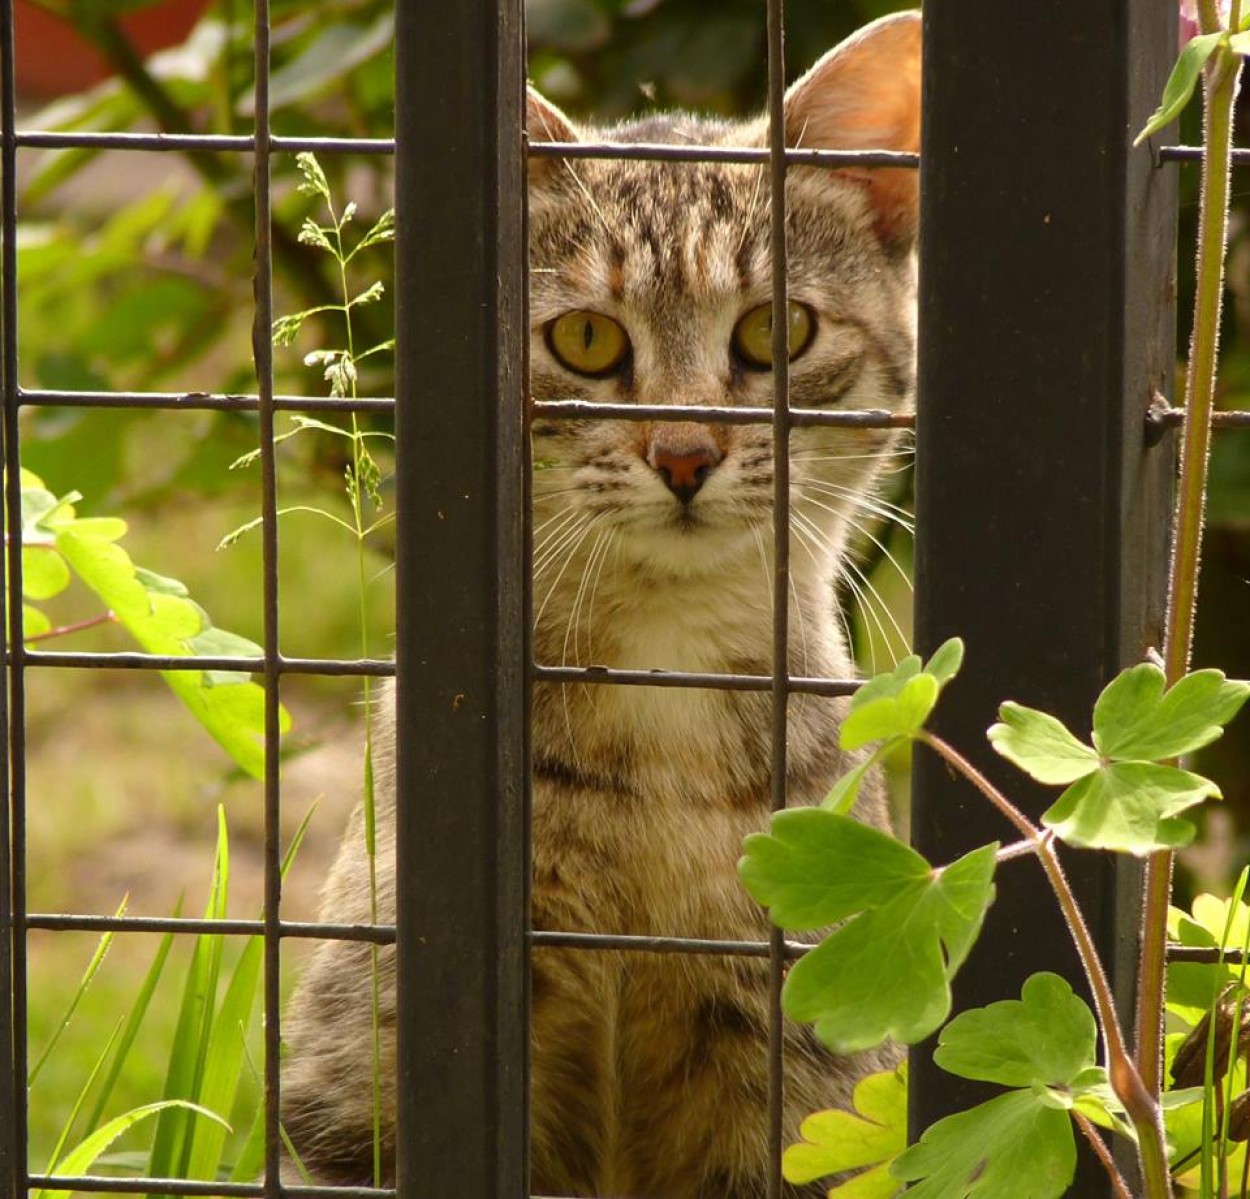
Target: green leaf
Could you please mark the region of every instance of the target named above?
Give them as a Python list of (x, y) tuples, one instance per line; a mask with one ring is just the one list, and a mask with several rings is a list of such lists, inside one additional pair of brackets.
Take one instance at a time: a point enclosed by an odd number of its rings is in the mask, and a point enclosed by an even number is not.
[[(258, 656), (255, 645), (214, 628), (205, 613), (186, 593), (180, 582), (137, 569), (123, 548), (108, 539), (113, 530), (107, 525), (99, 536), (93, 523), (79, 520), (58, 530), (56, 546), (79, 577), (112, 611), (145, 651), (158, 655), (188, 656), (195, 652), (218, 653), (217, 646), (229, 646), (228, 654), (243, 650), (243, 656)], [(164, 681), (236, 763), (254, 777), (264, 777), (264, 692), (258, 685), (230, 672), (162, 671)], [(283, 710), (279, 721), (283, 732), (289, 725), (289, 716)]]
[(854, 1113), (841, 1110), (820, 1111), (806, 1118), (799, 1129), (803, 1142), (789, 1146), (783, 1154), (782, 1173), (788, 1182), (803, 1184), (846, 1171), (862, 1171), (856, 1177), (830, 1189), (829, 1199), (890, 1199), (900, 1191), (899, 1183), (889, 1175), (889, 1162), (907, 1146), (907, 1102), (906, 1067), (869, 1075), (856, 1084), (853, 1096)]
[(51, 627), (51, 621), (41, 610), (24, 603), (23, 608), (23, 639), (29, 641), (50, 631)]
[(1189, 41), (1180, 55), (1165, 86), (1160, 105), (1133, 142), (1137, 146), (1145, 139), (1174, 121), (1189, 103), (1203, 68), (1226, 34), (1220, 31), (1195, 37)]
[[(835, 1051), (846, 1053), (868, 1048), (890, 1038), (909, 1045), (934, 1032), (950, 1013), (950, 982), (973, 944), (992, 898), (997, 845), (988, 845), (972, 852), (943, 870), (929, 870), (925, 878), (907, 877), (895, 884), (893, 897), (880, 904), (881, 887), (875, 879), (864, 888), (879, 907), (862, 901), (860, 914), (846, 921), (819, 946), (796, 963), (787, 976), (782, 996), (784, 1010), (794, 1019), (814, 1022), (817, 1035)], [(900, 867), (915, 866), (898, 858)]]
[(770, 909), (770, 918), (779, 926), (795, 930), (816, 929), (889, 902), (903, 887), (927, 885), (932, 875), (930, 864), (919, 854), (891, 836), (851, 818), (818, 808), (793, 808), (774, 814), (768, 834), (752, 834), (744, 840), (745, 853), (738, 866), (741, 880), (752, 897)]
[(68, 586), (71, 576), (69, 568), (53, 545), (23, 545), (22, 556), (22, 589), (24, 597), (34, 600), (46, 600), (59, 594)]
[(1036, 973), (1024, 982), (1020, 1000), (1006, 1000), (960, 1014), (943, 1029), (933, 1059), (943, 1070), (961, 1077), (1013, 1087), (1030, 1087), (1036, 1083), (1049, 1087), (1068, 1087), (1086, 1070), (1095, 1065), (1097, 1029), (1093, 1013), (1062, 977), (1051, 973)]
[(852, 708), (841, 726), (839, 742), (843, 749), (855, 749), (877, 740), (898, 736), (911, 736), (921, 728), (932, 711), (940, 692), (940, 682), (932, 675), (922, 673), (908, 679), (894, 695), (882, 695)]
[(1000, 722), (990, 727), (987, 736), (996, 751), (1037, 780), (1049, 784), (1068, 784), (1098, 770), (1099, 757), (1092, 748), (1077, 740), (1059, 720), (1049, 714), (1009, 701), (1001, 705), (999, 711)]
[(1040, 1103), (1030, 1091), (1018, 1090), (997, 1097), (967, 1111), (942, 1119), (925, 1131), (920, 1143), (905, 1150), (890, 1167), (895, 1178), (915, 1184), (906, 1193), (910, 1199), (1060, 1199), (1074, 1178), (1076, 1155), (1071, 1123), (1068, 1113)]
[(1188, 821), (1173, 818), (1179, 813), (1221, 793), (1215, 785), (1205, 778), (1180, 769), (1147, 762), (1115, 762), (1071, 785), (1042, 817), (1042, 822), (1067, 843), (1079, 847), (1101, 849), (1144, 855), (1158, 850), (1180, 848), (1192, 842), (1195, 830)]
[(944, 685), (957, 675), (963, 662), (965, 647), (961, 638), (953, 637), (944, 642), (934, 653), (924, 667), (924, 672), (937, 678), (940, 685)]
[[(141, 1106), (114, 1118), (88, 1136), (56, 1165), (56, 1173), (67, 1176), (79, 1176), (88, 1173), (91, 1167), (116, 1139), (133, 1126), (150, 1117), (176, 1108), (190, 1115), (212, 1120), (229, 1127), (218, 1114), (197, 1105), (178, 1100), (166, 1100)], [(37, 1190), (32, 1192), (32, 1199), (70, 1199), (71, 1191)]]
[(838, 815), (849, 815), (853, 809), (863, 782), (871, 770), (894, 750), (906, 742), (906, 738), (891, 738), (878, 747), (871, 755), (840, 778), (821, 802), (821, 807)]
[(1093, 743), (1105, 758), (1159, 761), (1190, 753), (1216, 740), (1250, 695), (1250, 683), (1227, 680), (1222, 672), (1210, 669), (1189, 673), (1165, 693), (1165, 674), (1153, 663), (1143, 663), (1122, 672), (1101, 694), (1095, 706)]

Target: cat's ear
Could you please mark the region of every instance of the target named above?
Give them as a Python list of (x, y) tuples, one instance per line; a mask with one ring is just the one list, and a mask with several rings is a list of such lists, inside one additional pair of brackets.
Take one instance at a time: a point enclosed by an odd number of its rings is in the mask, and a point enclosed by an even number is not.
[[(529, 142), (573, 142), (579, 139), (569, 119), (555, 106), (538, 93), (533, 87), (526, 86), (526, 130)], [(548, 182), (554, 175), (559, 163), (557, 158), (531, 157), (528, 162), (528, 177), (531, 185)]]
[[(921, 104), (921, 13), (912, 11), (893, 14), (872, 22), (825, 55), (787, 91), (785, 102), (786, 145), (812, 149), (919, 151)], [(912, 169), (848, 168), (838, 173), (864, 183), (876, 214), (875, 225), (880, 238), (893, 246), (908, 247), (914, 241), (918, 223), (919, 193), (918, 171)]]

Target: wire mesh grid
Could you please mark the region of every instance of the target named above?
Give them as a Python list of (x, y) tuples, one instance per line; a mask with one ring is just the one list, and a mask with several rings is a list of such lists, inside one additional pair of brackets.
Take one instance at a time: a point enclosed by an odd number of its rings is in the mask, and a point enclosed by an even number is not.
[[(389, 660), (290, 658), (281, 654), (274, 415), (282, 411), (392, 412), (393, 399), (317, 400), (275, 394), (270, 336), (273, 315), (269, 165), (274, 155), (298, 152), (393, 154), (393, 139), (283, 138), (269, 131), (270, 44), (267, 0), (257, 0), (255, 36), (256, 126), (252, 136), (20, 132), (16, 127), (13, 2), (0, 0), (2, 90), (0, 97), (0, 239), (2, 246), (0, 365), (3, 369), (5, 497), (9, 528), (20, 527), (19, 416), (22, 407), (253, 411), (259, 414), (262, 471), (264, 651), (261, 658), (172, 657), (138, 653), (58, 653), (30, 650), (23, 643), (20, 605), (9, 603), (7, 614), (8, 837), (0, 838), (0, 868), (8, 882), (0, 901), (6, 935), (0, 939), (0, 976), (10, 984), (0, 1055), (0, 1166), (8, 1194), (24, 1197), (32, 1187), (178, 1195), (326, 1195), (382, 1197), (396, 1193), (387, 1188), (279, 1186), (280, 1037), (279, 950), (283, 938), (345, 939), (391, 944), (395, 927), (284, 921), (280, 909), (279, 694), (283, 675), (299, 673), (386, 677), (395, 672)], [(26, 672), (45, 669), (240, 670), (262, 674), (266, 691), (265, 902), (263, 919), (215, 921), (33, 912), (26, 907)], [(39, 1176), (26, 1163), (26, 943), (30, 930), (209, 933), (264, 937), (266, 1182), (246, 1184), (143, 1178)], [(248, 153), (255, 157), (255, 354), (257, 393), (252, 395), (24, 390), (19, 384), (16, 151), (26, 148)], [(782, 0), (767, 0), (769, 137), (767, 148), (545, 143), (528, 146), (530, 156), (622, 158), (677, 162), (728, 162), (766, 165), (771, 191), (772, 295), (774, 307), (784, 312), (787, 298), (785, 179), (788, 167), (918, 167), (917, 156), (880, 152), (842, 153), (785, 148)], [(789, 432), (797, 427), (911, 428), (912, 417), (886, 412), (832, 412), (790, 408), (785, 324), (773, 327), (774, 405), (770, 408), (612, 406), (574, 401), (533, 403), (532, 412), (546, 419), (695, 420), (709, 424), (771, 424), (775, 451), (773, 522), (775, 596), (788, 593)], [(787, 701), (791, 694), (847, 695), (858, 686), (853, 679), (800, 678), (787, 672), (788, 612), (786, 603), (774, 603), (773, 668), (768, 676), (530, 665), (531, 681), (602, 686), (680, 687), (769, 692), (772, 702), (772, 805), (785, 804)], [(584, 949), (768, 957), (771, 972), (770, 1067), (770, 1199), (780, 1194), (782, 1056), (779, 994), (785, 963), (807, 950), (775, 931), (766, 943), (534, 929), (529, 945)], [(8, 596), (21, 594), (22, 566), (19, 538), (7, 546)], [(1189, 161), (1201, 153), (1195, 147), (1166, 147), (1157, 153), (1158, 164)], [(1219, 428), (1250, 425), (1250, 412), (1229, 412), (1216, 417)], [(1150, 417), (1161, 427), (1179, 423), (1182, 413), (1170, 408)], [(1239, 151), (1234, 163), (1250, 165), (1250, 151)]]

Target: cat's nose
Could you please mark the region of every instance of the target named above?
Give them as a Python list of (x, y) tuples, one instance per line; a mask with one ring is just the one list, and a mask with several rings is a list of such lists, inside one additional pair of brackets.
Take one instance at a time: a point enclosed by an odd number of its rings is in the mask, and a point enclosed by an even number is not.
[(709, 430), (699, 425), (693, 426), (671, 425), (666, 429), (657, 430), (652, 439), (647, 460), (668, 489), (684, 504), (689, 504), (724, 455), (717, 448)]

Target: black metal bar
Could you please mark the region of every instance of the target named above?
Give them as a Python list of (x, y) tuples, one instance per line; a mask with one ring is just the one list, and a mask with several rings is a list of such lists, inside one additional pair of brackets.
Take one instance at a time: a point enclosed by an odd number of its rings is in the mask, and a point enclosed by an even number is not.
[[(711, 689), (753, 691), (772, 691), (773, 675), (722, 674), (655, 670), (625, 670), (602, 667), (563, 667), (536, 665), (533, 669), (534, 680), (546, 682)], [(829, 696), (853, 694), (862, 683), (858, 680), (847, 679), (841, 680), (818, 677), (790, 676), (789, 691)]]
[[(234, 919), (213, 920), (178, 917), (146, 917), (84, 914), (80, 913), (31, 913), (27, 921), (28, 929), (48, 931), (121, 932), (125, 933), (242, 936), (264, 935), (267, 926), (264, 920)], [(394, 942), (394, 926), (281, 921), (276, 928), (282, 938), (361, 941), (385, 944)]]
[[(786, 807), (788, 744), (790, 547), (790, 450), (789, 343), (786, 210), (785, 79), (783, 0), (767, 0), (766, 13), (769, 136), (767, 149), (769, 181), (772, 325), (771, 350), (773, 382), (772, 440), (773, 444), (773, 501), (772, 544), (774, 558), (772, 583), (773, 621), (771, 699), (771, 807), (774, 812)], [(782, 1190), (781, 1161), (784, 1145), (784, 1043), (781, 995), (786, 959), (783, 931), (773, 926), (769, 933), (768, 1126), (769, 1168), (766, 1186), (767, 1199), (779, 1199)]]
[(397, 966), (400, 1010), (410, 1017), (399, 1024), (397, 1181), (400, 1194), (509, 1199), (528, 1193), (527, 985), (528, 861), (528, 627), (524, 595), (524, 347), (526, 343), (522, 144), (523, 48), (521, 0), (465, 0), (441, 7), (435, 21), (417, 0), (397, 4), (397, 478), (399, 519), (397, 668), (398, 826)]
[[(776, 419), (775, 409), (747, 407), (603, 404), (584, 401), (534, 401), (532, 408), (534, 416), (573, 419), (615, 419), (641, 421), (693, 421), (728, 424), (773, 424)], [(914, 419), (911, 414), (900, 414), (882, 410), (833, 411), (818, 409), (791, 408), (786, 410), (785, 418), (791, 427), (914, 428)]]
[[(26, 1158), (29, 1126), (28, 1063), (27, 849), (26, 696), (22, 603), (11, 598), (23, 596), (22, 538), (12, 535), (6, 539), (6, 582), (1, 635), (7, 666), (5, 759), (8, 800), (8, 848), (5, 975), (7, 1032), (4, 1056), (6, 1112), (11, 1112), (11, 1123), (0, 1136), (0, 1185), (12, 1199), (23, 1199), (29, 1192)], [(19, 364), (18, 313), (15, 29), (11, 5), (6, 3), (3, 54), (3, 78), (0, 82), (0, 176), (0, 251), (3, 261), (0, 303), (4, 316), (2, 336), (4, 498), (6, 530), (22, 528), (19, 421), (17, 399)]]
[[(614, 160), (719, 163), (751, 165), (772, 163), (775, 157), (771, 147), (738, 147), (605, 142), (533, 142), (527, 147), (530, 156), (570, 159), (610, 159)], [(919, 168), (919, 154), (882, 150), (841, 150), (795, 149), (782, 146), (777, 148), (776, 155), (785, 165), (836, 169), (854, 166), (905, 168)]]
[[(9, 686), (0, 687), (0, 706), (7, 734), (0, 738), (0, 778), (6, 786), (5, 818), (0, 829), (0, 1197), (15, 1199), (27, 1193), (27, 1124), (26, 1005), (24, 754), (19, 743), (15, 760), (12, 745), (15, 729), (21, 742), (23, 706), (20, 690), (11, 704)], [(16, 407), (18, 354), (17, 323), (15, 87), (15, 40), (13, 0), (0, 3), (0, 386), (3, 390), (6, 529), (20, 529), (20, 490), (17, 477), (17, 412)], [(8, 604), (8, 586), (0, 588), (0, 650), (6, 657), (11, 636), (21, 637), (21, 604)], [(8, 581), (16, 588), (12, 571), (15, 562), (20, 573), (20, 537), (9, 537)], [(20, 689), (21, 655), (9, 667), (10, 678)]]
[[(48, 1190), (142, 1194), (177, 1196), (223, 1196), (258, 1197), (267, 1195), (268, 1189), (264, 1184), (219, 1182), (143, 1177), (112, 1177), (92, 1175), (54, 1175), (35, 1174), (30, 1177), (31, 1185)], [(284, 1185), (281, 1192), (288, 1199), (394, 1199), (397, 1193), (394, 1189), (362, 1187), (335, 1187)]]
[(255, 0), (254, 61), (255, 108), (253, 186), (255, 213), (253, 351), (257, 385), (260, 447), (264, 712), (264, 814), (263, 857), (264, 875), (262, 1004), (263, 1010), (264, 1194), (270, 1199), (280, 1199), (282, 1150), (280, 1104), (281, 1092), (281, 969), (280, 904), (282, 881), (280, 757), (281, 683), (279, 578), (278, 561), (279, 545), (273, 363), (273, 283), (271, 188), (271, 136), (269, 96), (271, 58), (269, 0)]
[[(38, 389), (24, 389), (19, 392), (19, 403), (24, 407), (85, 408), (100, 409), (148, 409), (178, 411), (231, 411), (254, 412), (259, 410), (260, 398), (254, 395), (219, 394), (196, 392), (172, 393), (148, 393), (65, 391)], [(365, 413), (391, 414), (394, 408), (394, 398), (335, 398), (304, 396), (273, 396), (274, 411)]]
[[(25, 149), (84, 149), (159, 152), (201, 151), (251, 153), (256, 149), (254, 137), (246, 135), (184, 134), (76, 131), (70, 132), (27, 130), (18, 130), (16, 137), (17, 147)], [(388, 155), (394, 153), (394, 140), (388, 139), (326, 137), (284, 137), (271, 135), (267, 142), (273, 153), (292, 153), (301, 152)]]
[[(984, 735), (1002, 699), (1019, 699), (1087, 729), (1092, 701), (1111, 675), (1159, 639), (1169, 474), (1169, 439), (1148, 450), (1142, 428), (1153, 395), (1169, 391), (1174, 362), (1170, 315), (1176, 174), (1155, 170), (1149, 148), (1131, 149), (1131, 140), (1156, 105), (1176, 50), (1176, 10), (1147, 0), (1056, 0), (1042, 8), (1003, 6), (996, 0), (931, 0), (924, 7), (924, 116), (917, 490), (917, 642), (926, 653), (951, 634), (966, 638), (968, 662), (938, 712), (935, 726), (1034, 815), (1053, 799), (990, 752)], [(1000, 869), (998, 895), (978, 946), (956, 981), (956, 1003), (963, 1008), (1017, 995), (1026, 974), (1049, 968), (1077, 981), (1083, 975), (1039, 870), (1013, 863)], [(1139, 872), (1106, 854), (1064, 860), (1127, 1016), (1136, 958)], [(912, 839), (930, 859), (942, 863), (1009, 830), (931, 754), (916, 755)], [(924, 1047), (914, 1055), (911, 1107), (916, 1130), (984, 1096), (984, 1089), (937, 1071)], [(1082, 1159), (1073, 1196), (1108, 1195), (1108, 1179), (1089, 1154)]]
[(178, 656), (148, 654), (141, 652), (41, 651), (29, 650), (25, 655), (26, 665), (34, 667), (171, 671), (204, 670), (261, 673), (269, 662), (279, 674), (301, 674), (331, 676), (391, 677), (395, 672), (394, 662), (382, 659), (344, 659), (286, 658), (276, 654), (268, 657)]
[[(1175, 145), (1161, 147), (1157, 152), (1157, 157), (1160, 162), (1194, 163), (1201, 162), (1204, 152), (1201, 146)], [(1250, 165), (1250, 147), (1232, 150), (1232, 163), (1234, 167)]]

